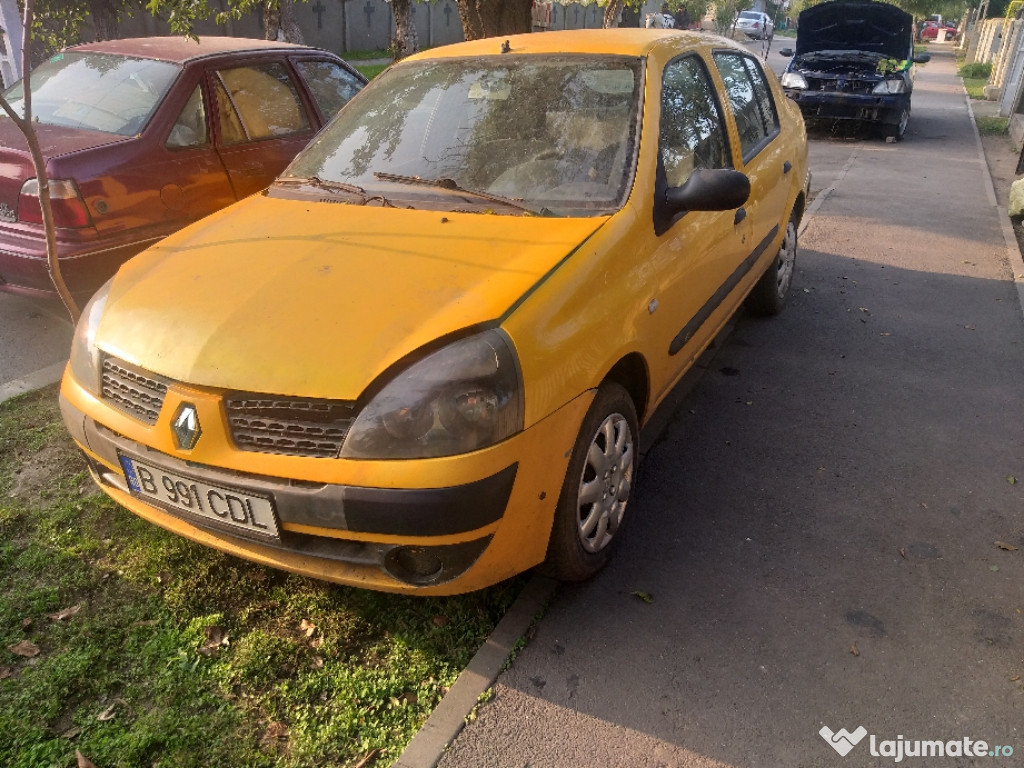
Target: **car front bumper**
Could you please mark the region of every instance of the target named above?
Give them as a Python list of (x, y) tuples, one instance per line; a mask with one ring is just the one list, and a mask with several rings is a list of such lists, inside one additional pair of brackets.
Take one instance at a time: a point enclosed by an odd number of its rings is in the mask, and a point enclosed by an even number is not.
[[(319, 579), (376, 590), (437, 595), (467, 592), (494, 584), (540, 563), (545, 556), (554, 513), (574, 440), (592, 394), (578, 397), (554, 414), (500, 444), (462, 456), (400, 461), (359, 461), (258, 454), (222, 445), (201, 462), (168, 449), (161, 436), (169, 433), (169, 418), (165, 414), (152, 427), (139, 423), (82, 389), (67, 371), (59, 400), (69, 432), (86, 456), (92, 476), (104, 492), (137, 515), (188, 539), (253, 561)], [(122, 457), (135, 457), (202, 485), (272, 499), (280, 535), (269, 539), (171, 506), (158, 504), (131, 490)], [(245, 470), (246, 464), (278, 468), (266, 474)], [(217, 422), (208, 407), (203, 411), (204, 425)], [(207, 462), (218, 452), (224, 460), (219, 466)], [(194, 392), (178, 393), (193, 402)]]
[(909, 106), (909, 94), (860, 94), (826, 91), (811, 91), (787, 88), (785, 91), (788, 97), (798, 104), (805, 119), (848, 120), (886, 124), (898, 124), (904, 109)]

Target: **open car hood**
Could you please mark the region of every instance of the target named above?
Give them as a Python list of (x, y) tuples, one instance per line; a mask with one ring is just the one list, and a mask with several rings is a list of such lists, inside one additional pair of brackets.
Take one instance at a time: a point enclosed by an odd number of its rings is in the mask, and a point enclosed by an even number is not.
[(838, 0), (813, 6), (801, 12), (798, 18), (798, 33), (795, 52), (797, 56), (820, 51), (865, 51), (902, 61), (912, 57), (913, 43), (912, 35), (913, 19), (911, 15), (890, 4), (873, 0)]

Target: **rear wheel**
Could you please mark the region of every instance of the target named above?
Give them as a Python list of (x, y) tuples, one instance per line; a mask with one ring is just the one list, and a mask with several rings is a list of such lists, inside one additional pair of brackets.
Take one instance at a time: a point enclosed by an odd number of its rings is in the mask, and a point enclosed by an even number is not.
[(627, 391), (616, 382), (602, 384), (585, 417), (570, 460), (567, 473), (557, 506), (546, 559), (543, 570), (553, 577), (564, 580), (579, 581), (589, 578), (605, 566), (621, 536), (637, 468), (639, 431), (635, 407)]
[(747, 308), (758, 315), (777, 315), (782, 309), (790, 289), (795, 268), (797, 248), (797, 220), (795, 210), (787, 224), (785, 234), (775, 259), (765, 272), (747, 298)]

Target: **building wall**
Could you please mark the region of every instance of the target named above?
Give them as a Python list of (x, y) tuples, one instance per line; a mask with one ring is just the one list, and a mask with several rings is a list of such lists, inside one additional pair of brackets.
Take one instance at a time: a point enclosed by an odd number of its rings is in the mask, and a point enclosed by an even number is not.
[[(309, 0), (295, 3), (296, 18), (307, 43), (344, 55), (348, 51), (384, 50), (390, 46), (394, 31), (394, 21), (390, 4), (381, 0)], [(438, 0), (434, 2), (413, 3), (412, 11), (420, 48), (433, 47), (463, 40), (461, 20), (455, 0)], [(600, 28), (604, 9), (594, 4), (552, 4), (550, 10), (550, 29)], [(240, 20), (218, 25), (209, 20), (198, 26), (198, 35), (220, 35), (244, 37), (263, 37), (262, 18), (259, 14), (252, 14)], [(121, 24), (120, 32), (123, 37), (169, 34), (168, 25), (141, 11)], [(652, 12), (660, 8), (660, 3), (648, 1), (641, 12)], [(217, 1), (224, 8), (224, 0)]]

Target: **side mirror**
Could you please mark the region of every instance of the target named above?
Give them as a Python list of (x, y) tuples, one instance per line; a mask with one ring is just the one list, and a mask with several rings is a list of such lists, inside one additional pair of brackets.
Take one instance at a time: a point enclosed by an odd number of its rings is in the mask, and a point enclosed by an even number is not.
[(927, 63), (931, 58), (930, 54), (926, 52), (922, 52), (914, 56), (913, 61), (915, 63)]
[[(681, 187), (665, 187), (663, 181), (658, 183), (655, 190), (654, 223), (655, 234), (659, 236), (668, 231), (677, 218), (689, 211), (724, 211), (738, 208), (746, 202), (750, 193), (750, 181), (746, 175), (732, 169), (698, 169), (693, 172)], [(663, 178), (661, 171), (658, 175)]]
[(784, 57), (792, 57), (794, 54), (794, 49), (787, 47), (779, 50), (778, 54)]
[(748, 200), (750, 193), (750, 181), (746, 175), (732, 169), (699, 169), (694, 171), (682, 186), (668, 188), (665, 193), (665, 203), (672, 214), (688, 211), (723, 211), (739, 208)]

